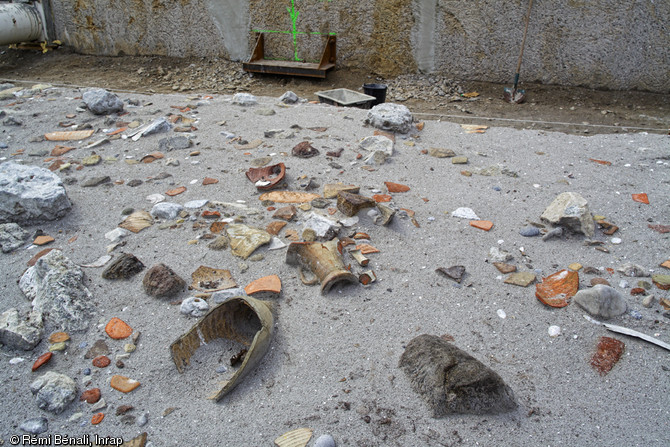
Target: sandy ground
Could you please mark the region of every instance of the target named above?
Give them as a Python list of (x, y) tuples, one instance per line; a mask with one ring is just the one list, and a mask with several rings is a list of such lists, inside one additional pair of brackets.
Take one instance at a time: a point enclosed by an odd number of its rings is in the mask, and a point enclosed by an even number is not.
[[(192, 366), (179, 375), (167, 347), (197, 321), (180, 314), (178, 302), (194, 293), (186, 290), (171, 301), (146, 296), (142, 288), (143, 272), (127, 280), (103, 280), (100, 269), (84, 269), (97, 310), (90, 331), (73, 334), (68, 346), (35, 374), (29, 370), (34, 360), (49, 349), (46, 338), (30, 353), (1, 349), (0, 372), (3, 384), (0, 437), (7, 443), (24, 420), (43, 415), (49, 419), (49, 434), (116, 436), (128, 440), (145, 430), (153, 446), (270, 446), (280, 434), (302, 427), (314, 429), (314, 438), (329, 432), (340, 446), (518, 446), (603, 445), (664, 446), (670, 443), (666, 424), (669, 415), (670, 361), (669, 352), (640, 340), (612, 333), (583, 319), (584, 312), (574, 303), (562, 309), (547, 308), (534, 297), (534, 288), (503, 284), (504, 277), (486, 260), (491, 246), (510, 251), (520, 271), (540, 270), (543, 277), (576, 263), (604, 270), (603, 277), (620, 290), (639, 318), (627, 314), (612, 321), (670, 342), (670, 321), (657, 301), (649, 310), (629, 291), (640, 280), (606, 272), (631, 261), (657, 273), (670, 255), (669, 235), (650, 230), (649, 224), (670, 224), (669, 136), (643, 132), (584, 136), (555, 132), (494, 127), (473, 135), (454, 122), (426, 121), (423, 131), (397, 136), (393, 158), (373, 171), (364, 170), (358, 156), (358, 141), (375, 130), (363, 124), (367, 111), (314, 104), (278, 107), (276, 98), (262, 96), (254, 107), (233, 106), (225, 94), (206, 99), (194, 94), (120, 94), (121, 99), (137, 101), (120, 120), (148, 122), (172, 112), (196, 119), (192, 148), (164, 153), (166, 158), (149, 164), (126, 164), (158, 149), (158, 140), (177, 133), (150, 135), (135, 142), (122, 138), (92, 150), (119, 161), (61, 172), (73, 204), (72, 212), (59, 221), (26, 227), (31, 233), (39, 229), (57, 239), (51, 244), (77, 264), (89, 264), (106, 253), (105, 233), (117, 227), (125, 208), (151, 210), (147, 196), (185, 185), (186, 192), (166, 200), (180, 204), (197, 199), (242, 203), (248, 208), (221, 207), (215, 208), (261, 228), (273, 220), (244, 174), (254, 159), (268, 156), (287, 165), (288, 189), (299, 190), (304, 175), (320, 184), (341, 182), (359, 185), (367, 197), (390, 181), (410, 186), (409, 192), (392, 194), (394, 205), (415, 211), (418, 228), (407, 218), (397, 217), (389, 227), (376, 226), (363, 211), (358, 224), (341, 232), (364, 231), (380, 252), (368, 256), (379, 280), (368, 287), (350, 285), (321, 296), (318, 287), (303, 286), (294, 267), (285, 264), (285, 250), (257, 249), (265, 257), (244, 269), (230, 251), (209, 250), (206, 240), (190, 243), (208, 231), (188, 221), (173, 228), (159, 229), (159, 223), (127, 238), (127, 244), (112, 253), (131, 252), (148, 267), (164, 262), (186, 280), (199, 265), (229, 270), (240, 287), (266, 274), (279, 274), (284, 289), (275, 302), (275, 337), (262, 363), (230, 394), (217, 403), (205, 399), (224, 375), (215, 372), (237, 349), (217, 342), (200, 349)], [(397, 364), (407, 342), (421, 334), (452, 335), (454, 343), (500, 374), (517, 396), (519, 410), (496, 416), (456, 415), (436, 420)], [(47, 167), (46, 157), (26, 155), (39, 150), (51, 151), (57, 143), (30, 139), (60, 129), (58, 122), (90, 123), (97, 133), (63, 157), (75, 162), (92, 153), (82, 147), (118, 121), (76, 110), (83, 90), (59, 87), (20, 102), (5, 100), (0, 106), (24, 125), (0, 127), (1, 158)], [(540, 215), (560, 192), (574, 191), (586, 197), (592, 212), (619, 226), (617, 245), (599, 229), (595, 236), (610, 253), (586, 246), (580, 234), (549, 240), (522, 237), (517, 231), (531, 222), (540, 222)], [(60, 416), (40, 411), (28, 388), (32, 379), (49, 370), (65, 373), (77, 381), (79, 390), (99, 386), (108, 405), (103, 423), (91, 426), (92, 413), (85, 403), (73, 402)], [(2, 256), (0, 310), (31, 307), (16, 283), (38, 248), (29, 245)], [(103, 324), (117, 316), (142, 333), (137, 346), (122, 370), (114, 366), (114, 355), (123, 353), (124, 342), (107, 338)], [(589, 365), (600, 336), (611, 336), (626, 343), (625, 354), (608, 375), (602, 377)], [(112, 365), (104, 369), (93, 368), (83, 354), (97, 339), (105, 339), (111, 350)], [(489, 233), (470, 226), (468, 221), (449, 216), (457, 207), (468, 207), (495, 225)], [(124, 395), (108, 385), (113, 373), (140, 380), (140, 388)], [(448, 148), (469, 159), (468, 165), (454, 165), (449, 158), (437, 159), (421, 152), (432, 147)], [(131, 415), (149, 414), (147, 425), (126, 424), (114, 413), (120, 405), (134, 405)], [(322, 154), (306, 160), (290, 156), (293, 145), (308, 139)], [(436, 267), (466, 266), (466, 277), (460, 285), (435, 272)], [(249, 141), (263, 139), (257, 149), (238, 150), (220, 132), (229, 131)], [(461, 172), (500, 165), (517, 175), (463, 176)], [(299, 124), (293, 140), (263, 138), (267, 129), (286, 129)], [(80, 186), (86, 178), (109, 175), (113, 183), (90, 188)], [(302, 230), (303, 212), (279, 234), (286, 243), (285, 229)], [(82, 386), (83, 369), (93, 369), (92, 385)], [(550, 325), (560, 325), (563, 335), (552, 339), (547, 332)], [(635, 193), (648, 193), (650, 205), (631, 200)], [(587, 288), (593, 276), (580, 272), (580, 288)], [(326, 158), (326, 151), (345, 148), (340, 158)], [(275, 109), (274, 116), (258, 116), (256, 109)], [(657, 298), (670, 298), (669, 292), (652, 287)], [(219, 184), (202, 186), (204, 177), (218, 178)], [(179, 159), (179, 167), (165, 165), (168, 157)], [(144, 182), (135, 188), (126, 185), (133, 178)], [(78, 411), (84, 414), (77, 422), (68, 419)], [(171, 176), (158, 180), (151, 179), (164, 171)], [(610, 161), (608, 167), (589, 159)], [(327, 127), (322, 133), (308, 127)], [(26, 361), (9, 364), (17, 356)]]

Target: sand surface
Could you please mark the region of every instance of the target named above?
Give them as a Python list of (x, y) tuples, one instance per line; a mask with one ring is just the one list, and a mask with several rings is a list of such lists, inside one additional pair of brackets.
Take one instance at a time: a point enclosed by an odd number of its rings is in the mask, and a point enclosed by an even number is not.
[[(1, 349), (0, 437), (7, 443), (23, 421), (43, 414), (49, 420), (49, 431), (39, 436), (96, 434), (128, 440), (146, 431), (153, 446), (269, 446), (284, 432), (303, 427), (314, 429), (314, 438), (330, 433), (340, 446), (552, 446), (599, 445), (668, 446), (670, 353), (645, 341), (611, 333), (583, 318), (585, 312), (573, 303), (562, 309), (548, 308), (535, 298), (535, 288), (503, 284), (504, 277), (487, 259), (491, 246), (511, 252), (519, 271), (541, 272), (537, 280), (576, 263), (601, 269), (605, 278), (626, 297), (630, 312), (611, 321), (670, 342), (669, 320), (658, 298), (670, 298), (670, 292), (651, 287), (657, 301), (648, 309), (629, 290), (644, 278), (627, 278), (615, 270), (626, 263), (636, 263), (657, 274), (670, 272), (658, 265), (670, 258), (670, 236), (650, 229), (649, 224), (670, 224), (670, 137), (643, 133), (580, 136), (554, 132), (491, 127), (480, 133), (469, 133), (458, 124), (426, 120), (424, 130), (396, 136), (394, 156), (371, 172), (357, 158), (359, 141), (375, 131), (363, 123), (368, 111), (317, 104), (277, 105), (277, 98), (261, 97), (255, 107), (232, 106), (230, 96), (120, 94), (129, 115), (109, 118), (78, 110), (82, 90), (58, 87), (19, 102), (3, 100), (0, 107), (24, 125), (0, 127), (1, 158), (48, 168), (47, 156), (27, 155), (62, 144), (77, 147), (62, 158), (73, 163), (94, 152), (118, 160), (60, 172), (74, 209), (62, 220), (24, 227), (32, 233), (39, 229), (56, 239), (48, 247), (57, 248), (78, 265), (89, 264), (107, 253), (105, 234), (122, 222), (124, 209), (151, 210), (148, 195), (161, 194), (176, 204), (201, 199), (232, 204), (192, 210), (184, 222), (161, 230), (161, 221), (125, 239), (126, 244), (109, 254), (132, 253), (148, 267), (164, 262), (190, 284), (191, 273), (200, 265), (229, 270), (239, 287), (270, 273), (280, 276), (284, 290), (275, 301), (275, 334), (265, 358), (235, 389), (218, 403), (205, 399), (227, 375), (216, 373), (237, 352), (237, 345), (216, 342), (201, 348), (183, 375), (177, 372), (167, 347), (198, 320), (181, 314), (177, 302), (197, 292), (186, 290), (170, 300), (152, 298), (142, 290), (143, 272), (127, 280), (103, 280), (100, 267), (83, 269), (96, 307), (90, 331), (72, 334), (67, 348), (34, 374), (29, 367), (48, 347), (47, 336), (57, 328), (46, 327), (44, 340), (31, 352)], [(387, 193), (384, 181), (408, 185), (410, 191), (391, 194), (396, 207), (414, 211), (417, 225), (398, 215), (388, 227), (376, 226), (364, 210), (355, 226), (342, 229), (341, 236), (364, 231), (379, 252), (368, 256), (378, 280), (369, 286), (349, 285), (322, 295), (318, 287), (302, 285), (297, 269), (285, 263), (286, 250), (257, 249), (263, 259), (243, 261), (226, 251), (211, 250), (204, 236), (211, 221), (198, 216), (204, 210), (215, 210), (261, 229), (274, 220), (244, 172), (261, 156), (287, 164), (287, 189), (298, 190), (310, 178), (320, 185), (341, 182), (360, 186), (360, 194)], [(424, 333), (453, 336), (453, 343), (496, 371), (515, 392), (519, 410), (501, 415), (455, 415), (437, 420), (397, 364), (407, 342)], [(573, 234), (546, 241), (521, 236), (518, 230), (534, 222), (558, 194), (568, 191), (582, 194), (594, 215), (601, 215), (621, 229), (611, 237), (595, 230), (607, 253), (584, 244), (585, 236)], [(75, 379), (80, 391), (99, 386), (107, 405), (104, 422), (92, 427), (90, 406), (77, 400), (58, 416), (39, 410), (28, 385), (47, 370), (61, 372)], [(161, 133), (133, 140), (120, 138), (93, 149), (83, 149), (120, 121), (147, 123), (170, 113), (194, 119), (191, 133)], [(12, 253), (0, 255), (0, 312), (15, 306), (26, 313), (31, 305), (16, 284), (38, 248), (29, 244)], [(625, 353), (609, 374), (602, 376), (589, 364), (601, 336), (611, 336), (626, 343)], [(122, 370), (114, 365), (126, 341), (108, 339), (103, 327), (113, 317), (121, 318), (142, 335)], [(59, 122), (90, 123), (97, 134), (82, 142), (29, 141), (47, 132), (60, 131)], [(151, 163), (127, 164), (157, 150), (162, 137), (191, 136), (194, 146), (164, 153), (165, 157)], [(107, 340), (113, 365), (99, 370), (83, 356), (98, 338)], [(469, 221), (450, 216), (458, 207), (468, 207), (495, 226), (488, 232), (470, 226)], [(140, 381), (138, 389), (123, 395), (108, 384), (115, 373)], [(114, 413), (120, 405), (133, 405), (136, 418), (148, 412), (148, 424), (126, 423)], [(421, 152), (443, 147), (469, 159), (463, 166)], [(305, 160), (291, 155), (291, 148), (307, 139), (322, 154)], [(461, 285), (435, 272), (435, 268), (464, 265), (467, 273)], [(264, 140), (257, 149), (238, 149), (221, 134), (224, 130), (249, 141)], [(302, 219), (312, 211), (303, 211), (278, 235), (287, 245), (286, 229), (302, 230)], [(293, 139), (264, 138), (268, 129), (294, 130)], [(82, 182), (96, 176), (110, 176), (109, 184), (84, 188)], [(589, 287), (592, 276), (579, 271), (581, 289)], [(91, 385), (81, 383), (85, 367), (93, 369)], [(499, 165), (499, 173), (486, 177), (477, 171)], [(636, 193), (647, 193), (650, 205), (631, 200)], [(563, 334), (552, 339), (547, 332), (550, 326), (559, 325)], [(164, 194), (182, 185), (187, 191), (172, 198)], [(326, 152), (344, 148), (340, 158), (326, 157)], [(274, 109), (273, 116), (258, 116), (257, 109)], [(202, 186), (205, 176), (220, 182)], [(168, 158), (179, 160), (179, 166), (165, 165)], [(127, 186), (135, 178), (143, 181), (138, 187)], [(356, 274), (363, 269), (349, 259)], [(208, 224), (194, 229), (194, 221)], [(612, 162), (605, 166), (590, 159)]]

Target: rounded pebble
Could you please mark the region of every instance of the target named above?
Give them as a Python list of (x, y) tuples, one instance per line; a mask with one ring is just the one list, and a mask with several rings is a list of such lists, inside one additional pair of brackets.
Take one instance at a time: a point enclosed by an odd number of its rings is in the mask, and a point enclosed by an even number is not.
[(324, 434), (319, 437), (315, 442), (313, 447), (335, 447), (336, 445), (335, 441), (332, 436), (328, 434)]
[(540, 234), (540, 230), (537, 228), (533, 226), (526, 226), (519, 230), (519, 234), (525, 237), (532, 237), (537, 236)]
[(500, 309), (497, 310), (497, 314), (501, 319), (505, 319), (506, 318), (506, 314), (504, 310)]
[(501, 191), (501, 187), (497, 186), (494, 186), (492, 189), (495, 191)]
[(612, 238), (611, 241), (611, 243), (617, 245), (622, 243), (622, 239), (618, 238)]
[(88, 376), (89, 375), (91, 374), (91, 370), (90, 368), (86, 368), (82, 371), (83, 373), (83, 374)]
[(550, 337), (556, 337), (560, 335), (561, 335), (561, 329), (559, 326), (553, 325), (548, 328), (548, 333)]
[(222, 365), (216, 368), (216, 372), (220, 374), (227, 372), (227, 367), (224, 365)]
[(625, 289), (629, 287), (629, 285), (628, 281), (624, 280), (621, 280), (619, 283), (619, 287), (623, 289)]
[(42, 417), (32, 418), (25, 421), (18, 427), (24, 431), (35, 435), (43, 433), (48, 430), (48, 422), (47, 418)]
[(636, 310), (631, 310), (630, 312), (630, 316), (635, 319), (637, 320), (641, 320), (642, 318), (642, 316), (640, 312)]
[(143, 414), (138, 418), (137, 419), (137, 425), (141, 427), (147, 424), (148, 422), (148, 417), (149, 413), (148, 412)]

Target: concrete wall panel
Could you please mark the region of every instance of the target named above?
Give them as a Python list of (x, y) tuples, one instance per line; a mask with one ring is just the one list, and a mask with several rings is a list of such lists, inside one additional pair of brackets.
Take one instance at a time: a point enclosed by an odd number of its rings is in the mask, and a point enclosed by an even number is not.
[[(129, 54), (178, 56), (218, 56), (238, 60), (247, 59), (255, 40), (254, 30), (273, 31), (266, 41), (266, 56), (281, 59), (314, 61), (320, 58), (326, 34), (337, 33), (338, 66), (362, 68), (386, 76), (418, 71), (437, 72), (458, 79), (510, 82), (514, 73), (522, 36), (527, 0), (159, 0), (52, 0), (58, 38), (82, 53), (106, 55)], [(670, 0), (590, 0), (555, 0), (551, 2), (536, 0), (532, 11), (521, 78), (527, 81), (617, 89), (636, 89), (670, 93)]]

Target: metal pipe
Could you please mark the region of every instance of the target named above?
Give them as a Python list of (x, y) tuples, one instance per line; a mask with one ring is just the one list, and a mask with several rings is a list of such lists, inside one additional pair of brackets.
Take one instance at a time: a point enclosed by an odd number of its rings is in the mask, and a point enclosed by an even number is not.
[(0, 3), (0, 45), (5, 45), (46, 39), (44, 26), (41, 14), (37, 6), (23, 3)]

